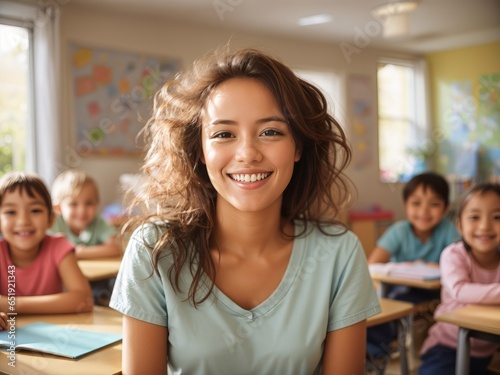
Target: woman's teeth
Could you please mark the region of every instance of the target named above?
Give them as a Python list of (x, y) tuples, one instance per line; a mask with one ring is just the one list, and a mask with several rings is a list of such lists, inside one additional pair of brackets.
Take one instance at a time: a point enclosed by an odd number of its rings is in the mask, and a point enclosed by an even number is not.
[(253, 182), (262, 180), (268, 177), (270, 174), (268, 171), (267, 173), (249, 174), (234, 174), (230, 175), (231, 178), (236, 181), (241, 182)]

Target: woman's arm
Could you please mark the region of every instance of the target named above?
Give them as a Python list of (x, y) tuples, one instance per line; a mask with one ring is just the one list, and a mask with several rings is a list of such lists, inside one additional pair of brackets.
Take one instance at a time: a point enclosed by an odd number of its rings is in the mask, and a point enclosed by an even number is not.
[[(59, 272), (62, 279), (65, 290), (61, 293), (48, 295), (32, 296), (22, 296), (16, 297), (16, 312), (26, 314), (41, 314), (64, 313), (78, 313), (91, 311), (93, 307), (93, 300), (91, 290), (88, 282), (82, 273), (78, 266), (76, 258), (73, 252), (69, 252), (62, 260), (59, 266)], [(2, 300), (6, 300), (6, 298), (0, 298), (0, 311), (7, 311), (7, 306), (3, 304)]]
[(390, 261), (391, 255), (388, 251), (381, 247), (375, 247), (375, 248), (370, 255), (368, 262), (369, 264), (378, 263), (386, 263)]
[(78, 259), (86, 259), (109, 258), (120, 257), (122, 253), (121, 250), (120, 241), (118, 236), (111, 236), (105, 243), (98, 245), (89, 246), (81, 245), (76, 245), (75, 252)]
[(154, 375), (167, 375), (167, 349), (168, 331), (166, 327), (161, 326), (145, 322), (128, 316), (123, 316), (123, 323), (122, 358), (122, 375), (129, 375), (143, 374)]
[(360, 375), (364, 374), (364, 366), (366, 354), (366, 320), (339, 330), (332, 331), (327, 334), (325, 348), (323, 358), (323, 375), (343, 374), (356, 375)]

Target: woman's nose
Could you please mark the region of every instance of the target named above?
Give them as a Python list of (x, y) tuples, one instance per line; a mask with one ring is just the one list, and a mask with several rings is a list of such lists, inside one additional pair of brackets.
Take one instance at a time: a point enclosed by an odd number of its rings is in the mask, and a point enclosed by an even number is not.
[(247, 139), (243, 139), (239, 142), (236, 154), (235, 156), (237, 161), (246, 162), (253, 162), (262, 160), (262, 155), (257, 144), (257, 141), (251, 138)]

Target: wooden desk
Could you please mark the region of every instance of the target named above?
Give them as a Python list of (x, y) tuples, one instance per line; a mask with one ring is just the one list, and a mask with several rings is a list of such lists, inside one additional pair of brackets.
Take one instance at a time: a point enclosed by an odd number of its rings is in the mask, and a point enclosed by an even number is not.
[(374, 281), (378, 281), (380, 284), (381, 293), (381, 297), (387, 297), (388, 291), (390, 285), (399, 285), (419, 288), (426, 289), (439, 289), (441, 286), (440, 280), (428, 280), (424, 281), (415, 279), (397, 278), (391, 276), (385, 275), (372, 274), (371, 276)]
[(394, 321), (398, 321), (398, 344), (400, 352), (401, 375), (408, 375), (409, 371), (408, 360), (406, 348), (406, 339), (409, 329), (409, 318), (413, 310), (413, 304), (406, 302), (388, 299), (386, 298), (380, 298), (379, 300), (382, 311), (378, 314), (367, 319), (367, 327), (373, 326)]
[(435, 320), (457, 325), (459, 328), (459, 332), (457, 344), (456, 375), (464, 375), (468, 374), (470, 358), (470, 337), (474, 337), (483, 340), (491, 341), (496, 343), (500, 343), (500, 306), (482, 305), (469, 305), (437, 316)]
[[(120, 342), (89, 354), (76, 360), (40, 353), (20, 350), (16, 354), (16, 367), (9, 366), (7, 356), (9, 352), (0, 351), (0, 374), (25, 375), (86, 375), (90, 374), (95, 375), (121, 374), (121, 362), (122, 346)], [(113, 333), (121, 333), (122, 323), (122, 314), (105, 307), (96, 306), (93, 313), (71, 314), (36, 315), (17, 315), (16, 320), (16, 327), (40, 321), (55, 324), (69, 326), (80, 329)]]
[(110, 278), (115, 277), (118, 273), (120, 266), (121, 262), (121, 258), (104, 258), (102, 259), (82, 260), (78, 260), (78, 264), (84, 275), (89, 281), (96, 281)]

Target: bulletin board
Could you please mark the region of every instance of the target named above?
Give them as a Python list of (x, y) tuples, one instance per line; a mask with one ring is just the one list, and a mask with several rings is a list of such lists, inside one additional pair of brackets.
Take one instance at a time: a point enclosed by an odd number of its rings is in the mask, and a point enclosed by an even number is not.
[(347, 83), (348, 91), (348, 103), (351, 122), (351, 141), (353, 148), (353, 166), (358, 169), (363, 169), (369, 166), (373, 160), (371, 146), (373, 142), (374, 135), (373, 130), (375, 127), (373, 123), (374, 105), (373, 100), (371, 96), (373, 91), (371, 78), (368, 75), (358, 74), (349, 75)]
[(71, 43), (69, 48), (71, 72), (71, 84), (77, 152), (81, 155), (136, 155), (141, 152), (142, 146), (137, 136), (152, 114), (153, 96), (163, 84), (178, 72), (180, 65), (179, 59), (147, 56), (143, 54), (124, 52), (102, 48), (94, 48)]

